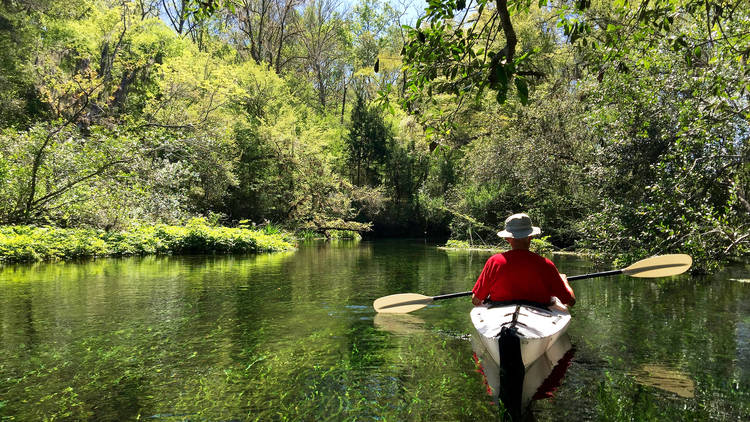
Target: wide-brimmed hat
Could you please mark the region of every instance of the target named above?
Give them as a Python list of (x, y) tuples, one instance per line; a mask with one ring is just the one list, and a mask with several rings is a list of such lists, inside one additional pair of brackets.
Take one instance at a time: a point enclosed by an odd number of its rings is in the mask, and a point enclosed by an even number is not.
[(541, 228), (533, 226), (530, 217), (524, 213), (519, 213), (512, 215), (505, 220), (505, 229), (497, 233), (497, 235), (503, 238), (514, 238), (519, 239), (528, 237), (533, 235), (537, 235), (541, 233)]

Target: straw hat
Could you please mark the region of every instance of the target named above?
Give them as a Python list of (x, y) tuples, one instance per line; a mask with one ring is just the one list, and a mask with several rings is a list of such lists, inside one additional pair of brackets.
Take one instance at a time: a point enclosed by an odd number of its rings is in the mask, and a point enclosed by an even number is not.
[(512, 215), (505, 220), (505, 229), (497, 233), (498, 236), (504, 238), (512, 238), (519, 239), (531, 236), (541, 234), (541, 228), (532, 226), (531, 218), (526, 213), (519, 213)]

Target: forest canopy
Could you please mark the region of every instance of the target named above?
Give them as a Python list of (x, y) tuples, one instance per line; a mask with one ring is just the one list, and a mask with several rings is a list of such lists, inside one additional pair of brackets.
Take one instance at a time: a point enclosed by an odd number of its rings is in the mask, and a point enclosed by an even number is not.
[(334, 0), (109, 1), (0, 1), (0, 208), (0, 224), (93, 228), (114, 232), (139, 224), (180, 224), (200, 215), (225, 225), (274, 223), (295, 231), (355, 230), (380, 235), (444, 236), (481, 243), (499, 242), (494, 233), (509, 213), (526, 211), (557, 249), (583, 249), (628, 260), (658, 253), (683, 252), (694, 256), (703, 270), (748, 253), (750, 246), (750, 130), (750, 3), (740, 0), (495, 0), (431, 0), (425, 4), (361, 0), (345, 3)]

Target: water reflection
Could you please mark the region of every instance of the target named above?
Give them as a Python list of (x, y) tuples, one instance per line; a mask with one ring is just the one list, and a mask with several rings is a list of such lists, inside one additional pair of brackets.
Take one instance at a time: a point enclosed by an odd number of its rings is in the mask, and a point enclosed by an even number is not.
[[(293, 253), (255, 256), (152, 257), (0, 266), (0, 420), (131, 420), (147, 418), (206, 420), (498, 420), (498, 405), (491, 405), (465, 336), (472, 331), (468, 297), (440, 301), (413, 314), (384, 319), (371, 309), (373, 299), (394, 293), (413, 292), (434, 295), (470, 290), (489, 254), (447, 253), (418, 241), (367, 241), (307, 244)], [(698, 280), (686, 276), (660, 282), (621, 278), (577, 281), (573, 286), (578, 298), (569, 332), (576, 353), (552, 400), (532, 400), (531, 413), (540, 420), (746, 420), (750, 410), (750, 284), (729, 279), (747, 280), (747, 266), (734, 272)], [(664, 391), (637, 372), (647, 365), (658, 365), (680, 373), (693, 382), (693, 398)], [(562, 271), (572, 275), (592, 272), (591, 263), (572, 257), (551, 257)]]
[[(514, 409), (508, 408), (508, 403), (502, 403), (510, 415), (523, 415), (523, 420), (528, 420), (533, 417), (532, 413), (529, 408), (534, 400), (539, 400), (553, 397), (555, 392), (560, 385), (570, 365), (574, 355), (574, 350), (568, 334), (564, 334), (548, 349), (546, 353), (525, 369), (521, 391), (521, 407)], [(519, 387), (515, 385), (502, 385), (500, 373), (501, 369), (489, 353), (476, 333), (471, 336), (473, 355), (484, 382), (487, 386), (487, 390), (495, 402), (501, 403), (503, 397), (518, 395), (505, 390)]]
[(695, 383), (684, 373), (660, 364), (644, 364), (632, 373), (638, 383), (674, 393), (681, 397), (688, 398), (695, 398)]
[(395, 314), (379, 313), (375, 315), (373, 322), (376, 328), (398, 335), (405, 336), (425, 332), (424, 321), (423, 319), (411, 314)]

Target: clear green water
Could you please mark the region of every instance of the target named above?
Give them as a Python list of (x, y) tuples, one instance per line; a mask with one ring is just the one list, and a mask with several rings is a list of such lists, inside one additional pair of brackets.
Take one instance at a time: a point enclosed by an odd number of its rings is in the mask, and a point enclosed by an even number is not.
[[(446, 300), (401, 318), (377, 318), (370, 305), (376, 297), (399, 292), (438, 294), (469, 290), (489, 254), (445, 252), (421, 241), (311, 243), (292, 253), (244, 257), (157, 257), (97, 260), (88, 262), (5, 266), (0, 269), (0, 420), (152, 420), (157, 421), (320, 420), (499, 420), (499, 407), (492, 402), (472, 357), (468, 298)], [(738, 267), (708, 278), (675, 277), (661, 284), (625, 277), (576, 281), (573, 286), (578, 298), (569, 332), (575, 348), (574, 358), (554, 398), (534, 402), (531, 409), (536, 420), (750, 420), (750, 270)], [(580, 274), (594, 271), (588, 263), (574, 258), (553, 258), (563, 273)]]

